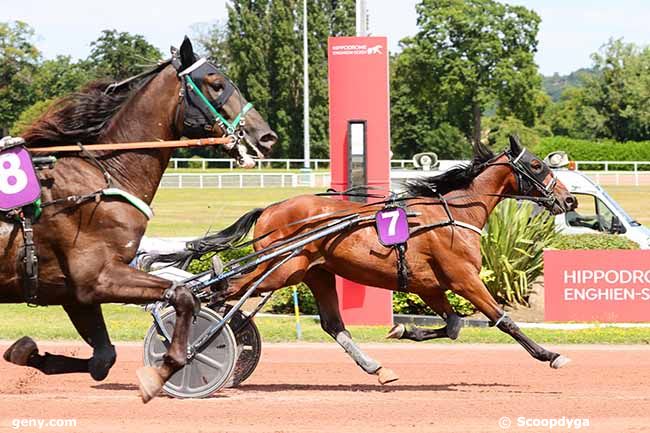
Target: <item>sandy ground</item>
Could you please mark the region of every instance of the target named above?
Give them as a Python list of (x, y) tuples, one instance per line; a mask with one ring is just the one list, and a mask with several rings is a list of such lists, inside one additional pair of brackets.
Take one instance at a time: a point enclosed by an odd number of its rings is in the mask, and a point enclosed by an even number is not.
[[(650, 432), (650, 346), (564, 346), (555, 349), (572, 358), (573, 362), (564, 369), (556, 371), (532, 359), (517, 345), (364, 345), (368, 352), (400, 375), (400, 381), (383, 387), (356, 367), (338, 347), (332, 344), (266, 344), (258, 369), (241, 388), (226, 390), (204, 400), (179, 400), (161, 396), (147, 405), (142, 404), (137, 394), (135, 371), (141, 364), (141, 347), (137, 344), (119, 344), (118, 362), (105, 382), (95, 383), (87, 375), (45, 376), (31, 369), (12, 366), (0, 360), (0, 432), (10, 431), (175, 433), (180, 432), (341, 432), (345, 433), (384, 432), (560, 432), (577, 430), (591, 432)], [(72, 428), (13, 428), (14, 419), (76, 419), (77, 426)], [(589, 426), (583, 421), (580, 429), (564, 427), (519, 427), (519, 417), (527, 417), (529, 423), (547, 423), (543, 419), (588, 419)], [(85, 347), (72, 343), (42, 344), (42, 349), (53, 352), (85, 356), (90, 353)], [(502, 417), (508, 417), (513, 425), (504, 430), (498, 425)], [(0, 348), (3, 352), (8, 344), (2, 343)]]

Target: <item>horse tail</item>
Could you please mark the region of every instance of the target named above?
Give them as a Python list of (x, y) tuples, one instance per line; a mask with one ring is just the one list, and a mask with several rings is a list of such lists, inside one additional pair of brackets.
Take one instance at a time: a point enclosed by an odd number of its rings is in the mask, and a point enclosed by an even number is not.
[(206, 235), (205, 237), (195, 239), (187, 243), (186, 249), (173, 253), (147, 255), (144, 259), (143, 264), (145, 269), (156, 263), (161, 263), (175, 265), (183, 265), (189, 260), (200, 257), (206, 253), (223, 251), (234, 247), (245, 238), (251, 229), (265, 210), (265, 208), (257, 208), (248, 212), (242, 216), (234, 223), (228, 227), (218, 232)]
[(257, 208), (248, 212), (242, 216), (234, 223), (228, 227), (220, 231), (195, 240), (189, 243), (191, 251), (198, 255), (202, 255), (211, 252), (219, 252), (233, 247), (244, 239), (250, 231), (266, 208)]

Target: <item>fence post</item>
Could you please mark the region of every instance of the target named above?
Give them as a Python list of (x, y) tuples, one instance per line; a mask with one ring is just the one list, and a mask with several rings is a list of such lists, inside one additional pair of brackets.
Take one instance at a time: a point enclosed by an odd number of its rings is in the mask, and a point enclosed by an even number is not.
[(218, 188), (221, 189), (222, 187), (222, 175), (220, 174), (218, 174)]
[(233, 163), (235, 162), (231, 159), (230, 161), (229, 159), (229, 169), (232, 170), (234, 169)]
[(183, 188), (182, 176), (180, 173), (178, 176), (178, 189)]
[(635, 182), (635, 186), (639, 186), (639, 182), (638, 167), (638, 163), (635, 162), (634, 165)]
[(201, 174), (199, 176), (199, 181), (200, 189), (203, 189), (204, 187), (204, 181), (203, 176), (205, 175)]
[(176, 169), (177, 171), (178, 167), (178, 160), (176, 159), (174, 159), (174, 169)]
[(239, 187), (242, 188), (243, 188), (243, 175), (241, 174), (239, 174)]
[(264, 174), (262, 174), (264, 173), (260, 174), (260, 188), (264, 188)]

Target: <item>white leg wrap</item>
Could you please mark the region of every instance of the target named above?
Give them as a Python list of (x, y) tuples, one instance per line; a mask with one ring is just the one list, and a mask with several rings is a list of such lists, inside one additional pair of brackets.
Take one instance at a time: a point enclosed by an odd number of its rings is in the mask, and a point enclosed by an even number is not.
[(353, 341), (348, 334), (344, 332), (339, 332), (336, 337), (337, 342), (366, 373), (373, 374), (377, 372), (381, 367), (379, 363), (365, 354)]

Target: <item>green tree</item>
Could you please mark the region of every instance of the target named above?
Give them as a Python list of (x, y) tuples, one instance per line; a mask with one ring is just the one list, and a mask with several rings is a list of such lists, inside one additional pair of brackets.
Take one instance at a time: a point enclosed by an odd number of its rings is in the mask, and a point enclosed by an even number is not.
[[(423, 131), (446, 122), (458, 128), (471, 140), (479, 141), (481, 137), (481, 118), (486, 107), (494, 104), (500, 117), (515, 116), (529, 126), (533, 126), (539, 111), (537, 93), (542, 82), (533, 59), (537, 48), (537, 35), (540, 18), (535, 12), (524, 7), (504, 4), (491, 0), (422, 0), (417, 6), (419, 32), (416, 36), (402, 40), (403, 51), (395, 61), (397, 71), (394, 75), (395, 96), (393, 100), (393, 141), (398, 143), (405, 138), (413, 140), (413, 130)], [(401, 131), (407, 121), (417, 123), (403, 138)]]
[(296, 31), (298, 19), (297, 15), (301, 4), (300, 0), (274, 0), (270, 6), (270, 22), (272, 22), (269, 52), (269, 89), (271, 96), (268, 120), (282, 140), (276, 154), (285, 156), (297, 155), (297, 149), (302, 142), (302, 58), (301, 54), (302, 46), (300, 33)]
[(212, 25), (202, 24), (196, 24), (192, 26), (193, 40), (195, 46), (195, 51), (208, 58), (216, 65), (226, 72), (228, 67), (231, 62), (228, 47), (228, 35), (227, 24), (222, 22), (218, 22)]
[(650, 47), (640, 48), (634, 44), (628, 44), (619, 39), (610, 41), (601, 48), (600, 52), (592, 55), (596, 74), (586, 78), (584, 86), (578, 96), (583, 109), (578, 120), (587, 128), (595, 130), (597, 137), (613, 138), (619, 141), (638, 141), (650, 139), (650, 68)]
[(22, 111), (18, 118), (14, 123), (9, 132), (13, 136), (19, 136), (40, 117), (49, 110), (55, 99), (45, 99), (43, 100), (39, 100), (29, 107)]
[(34, 33), (33, 29), (26, 23), (19, 21), (13, 22), (0, 22), (0, 131), (4, 136), (10, 127), (18, 117), (23, 110), (34, 102), (35, 98), (31, 87), (34, 74), (40, 57), (40, 53), (32, 41)]
[(86, 65), (81, 62), (78, 63), (72, 62), (70, 56), (57, 56), (55, 59), (47, 60), (41, 63), (38, 67), (33, 77), (32, 84), (32, 89), (35, 96), (35, 99), (39, 101), (63, 96), (77, 90), (93, 78)]
[(620, 141), (641, 141), (650, 139), (650, 107), (648, 103), (650, 99), (650, 47), (641, 48), (633, 44), (627, 44), (620, 40), (609, 40), (599, 52), (592, 55), (593, 63), (592, 73), (581, 75), (581, 85), (577, 87), (567, 87), (557, 103), (550, 105), (544, 114), (543, 121), (550, 127), (554, 134), (584, 139), (595, 139), (608, 138)]
[(91, 51), (88, 61), (96, 76), (114, 79), (123, 79), (141, 72), (148, 66), (162, 59), (162, 53), (155, 47), (146, 41), (142, 35), (133, 35), (127, 32), (119, 32), (115, 30), (103, 30), (101, 36), (91, 43)]

